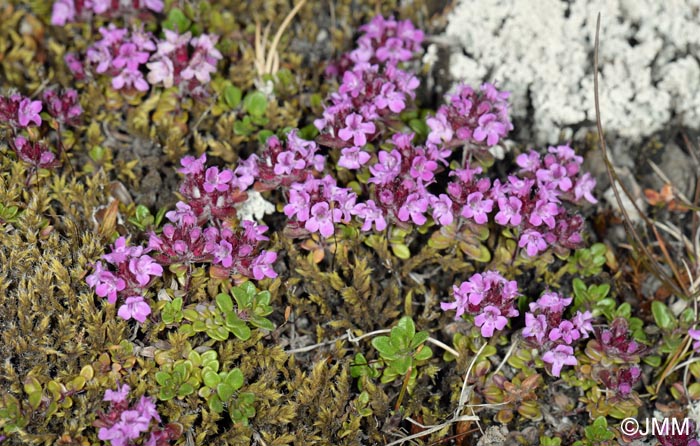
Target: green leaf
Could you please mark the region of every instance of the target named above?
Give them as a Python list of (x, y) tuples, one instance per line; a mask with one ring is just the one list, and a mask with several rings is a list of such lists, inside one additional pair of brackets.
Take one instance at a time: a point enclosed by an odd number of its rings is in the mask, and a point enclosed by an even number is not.
[[(251, 331), (245, 322), (239, 319), (237, 322), (229, 322), (227, 317), (227, 321), (226, 325), (230, 332), (234, 334), (237, 338), (244, 341), (249, 339), (251, 335)], [(229, 313), (230, 315), (235, 313)]]
[(215, 394), (210, 397), (209, 402), (209, 406), (212, 411), (216, 413), (220, 413), (223, 412), (224, 408), (223, 403), (219, 397)]
[(252, 303), (257, 291), (252, 283), (246, 282), (231, 289), (234, 298), (239, 309), (246, 309), (251, 307)]
[(411, 119), (408, 124), (411, 129), (420, 137), (425, 137), (430, 133), (430, 129), (425, 121), (421, 119)]
[(572, 285), (574, 293), (576, 296), (580, 296), (579, 295), (583, 297), (587, 296), (587, 289), (583, 281), (578, 278), (575, 278)]
[(191, 394), (193, 393), (195, 389), (192, 385), (188, 383), (183, 383), (178, 390), (177, 395), (177, 396), (181, 398)]
[(424, 345), (421, 350), (414, 355), (414, 359), (417, 361), (421, 361), (429, 359), (433, 355), (432, 351), (429, 347)]
[(226, 313), (233, 311), (233, 302), (229, 294), (221, 293), (216, 296), (216, 302), (217, 306), (221, 312)]
[(410, 344), (410, 348), (414, 349), (425, 342), (429, 337), (429, 335), (426, 331), (422, 331), (417, 333), (416, 334), (413, 338)]
[(371, 343), (376, 350), (379, 351), (381, 356), (386, 359), (390, 360), (395, 358), (397, 354), (397, 350), (391, 343), (389, 337), (385, 336), (379, 336), (372, 339)]
[(28, 394), (28, 398), (29, 404), (33, 409), (37, 409), (41, 403), (42, 396), (42, 392), (43, 391), (40, 390), (29, 393)]
[(219, 397), (220, 397), (222, 401), (227, 401), (232, 397), (235, 390), (234, 390), (232, 386), (231, 386), (225, 382), (222, 382), (217, 385), (217, 393)]
[(411, 256), (410, 250), (407, 245), (406, 245), (402, 243), (398, 243), (396, 244), (391, 244), (391, 247), (392, 251), (396, 257), (400, 259), (405, 260), (409, 259)]
[(651, 308), (655, 323), (662, 329), (666, 331), (672, 330), (678, 324), (675, 318), (668, 307), (663, 303), (659, 301), (652, 301)]
[(135, 215), (138, 220), (142, 222), (143, 221), (147, 218), (152, 216), (151, 212), (150, 211), (146, 206), (140, 204), (136, 207), (135, 211)]
[(299, 130), (299, 137), (306, 140), (313, 140), (319, 135), (319, 131), (318, 130), (315, 126), (314, 124), (309, 124)]
[(183, 317), (187, 320), (193, 322), (199, 320), (201, 316), (199, 312), (193, 309), (189, 308), (184, 310), (183, 311)]
[[(413, 339), (415, 335), (415, 324), (410, 316), (403, 316), (399, 321), (396, 326), (404, 330), (408, 339)], [(426, 338), (427, 340), (427, 335)]]
[(265, 290), (258, 293), (257, 292), (256, 299), (257, 303), (261, 306), (265, 306), (269, 305), (271, 297), (271, 295), (269, 291)]
[(267, 100), (265, 96), (262, 92), (258, 91), (254, 91), (247, 94), (243, 102), (243, 106), (247, 113), (253, 116), (258, 117), (262, 117), (265, 113), (268, 105)]
[(165, 401), (169, 400), (175, 397), (176, 394), (174, 389), (167, 387), (163, 387), (165, 388), (161, 388), (161, 389), (158, 396), (160, 400)]
[(250, 318), (250, 323), (256, 327), (270, 331), (273, 331), (275, 328), (275, 326), (269, 319), (255, 315)]
[(163, 208), (159, 209), (155, 217), (154, 224), (157, 228), (161, 223), (165, 215), (168, 211), (169, 210), (165, 207), (161, 207)]
[(260, 143), (264, 145), (270, 137), (274, 135), (274, 132), (270, 131), (271, 130), (264, 129), (259, 132), (257, 136)]
[(228, 106), (232, 109), (236, 108), (240, 103), (242, 99), (242, 91), (238, 88), (232, 85), (229, 85), (224, 89), (223, 94), (224, 100)]
[(236, 120), (234, 123), (233, 128), (235, 135), (247, 136), (251, 134), (255, 129), (251, 122), (249, 117), (247, 116), (242, 120)]
[(662, 363), (662, 359), (661, 356), (655, 355), (648, 355), (650, 356), (645, 356), (642, 358), (643, 362), (655, 368), (656, 368), (660, 367)]
[(167, 19), (163, 23), (163, 28), (171, 30), (176, 31), (180, 34), (184, 34), (188, 30), (192, 23), (185, 15), (180, 9), (174, 8), (170, 10)]
[(244, 382), (244, 378), (243, 374), (240, 369), (235, 368), (227, 374), (224, 380), (226, 383), (232, 387), (234, 391), (239, 389), (243, 386)]
[(214, 370), (206, 369), (202, 375), (203, 381), (206, 386), (211, 388), (215, 388), (219, 384), (221, 380), (218, 374)]
[(397, 374), (402, 375), (407, 373), (410, 366), (412, 365), (413, 361), (411, 357), (405, 356), (407, 357), (400, 357), (395, 359), (391, 361), (390, 366)]
[(155, 373), (155, 378), (158, 384), (162, 386), (166, 386), (170, 384), (172, 381), (172, 377), (169, 373), (160, 371)]

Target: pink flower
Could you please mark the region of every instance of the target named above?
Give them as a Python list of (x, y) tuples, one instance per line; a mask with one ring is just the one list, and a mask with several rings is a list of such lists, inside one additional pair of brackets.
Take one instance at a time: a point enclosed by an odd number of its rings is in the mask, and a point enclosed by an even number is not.
[(25, 98), (20, 101), (18, 112), (18, 121), (21, 127), (26, 127), (30, 121), (35, 123), (38, 126), (42, 124), (42, 120), (39, 114), (42, 109), (42, 102), (37, 100), (38, 101), (32, 101), (28, 98)]
[(77, 80), (81, 80), (85, 78), (85, 73), (84, 69), (83, 64), (79, 58), (75, 53), (70, 52), (65, 54), (64, 59), (67, 66), (71, 72)]
[(151, 312), (151, 308), (144, 300), (142, 296), (132, 296), (127, 298), (125, 303), (118, 309), (118, 316), (125, 320), (134, 319), (141, 323), (145, 322), (146, 318)]
[(560, 210), (556, 203), (548, 202), (541, 199), (536, 202), (535, 208), (530, 215), (529, 222), (534, 226), (539, 226), (544, 223), (551, 229), (555, 229), (556, 223), (554, 217), (560, 213)]
[(593, 318), (592, 313), (587, 310), (583, 313), (577, 311), (576, 315), (572, 318), (572, 322), (583, 338), (587, 338), (589, 333), (593, 332), (593, 328), (591, 322)]
[(283, 211), (288, 218), (291, 218), (296, 215), (297, 221), (304, 222), (308, 220), (309, 216), (310, 195), (305, 191), (292, 188), (289, 193), (289, 203), (285, 205)]
[(381, 62), (387, 61), (392, 62), (406, 61), (411, 59), (412, 55), (411, 51), (403, 47), (403, 40), (398, 38), (393, 37), (386, 40), (386, 43), (381, 47), (377, 49), (376, 54), (377, 59)]
[(700, 329), (689, 329), (688, 331), (688, 335), (695, 341), (693, 344), (693, 348), (696, 352), (700, 352)]
[(360, 149), (360, 147), (353, 146), (341, 149), (341, 156), (338, 162), (338, 167), (343, 167), (349, 169), (360, 169), (371, 158), (370, 154)]
[(581, 337), (580, 333), (576, 329), (573, 323), (567, 320), (564, 320), (560, 322), (559, 326), (552, 329), (549, 334), (549, 339), (552, 341), (556, 341), (561, 338), (566, 344), (570, 344)]
[(482, 313), (481, 313), (475, 317), (474, 322), (477, 327), (481, 327), (481, 333), (483, 337), (492, 337), (495, 330), (501, 330), (508, 324), (508, 319), (501, 315), (500, 309), (494, 306), (490, 305), (484, 308)]
[(504, 195), (498, 198), (499, 211), (495, 217), (495, 221), (499, 224), (504, 226), (510, 223), (511, 225), (516, 226), (521, 223), (522, 219), (520, 212), (522, 205), (521, 200), (516, 197), (512, 197), (506, 198)]
[(432, 216), (435, 221), (442, 225), (447, 226), (453, 222), (454, 218), (452, 211), (452, 200), (445, 194), (441, 194), (438, 198), (430, 194), (430, 203), (433, 210)]
[(400, 113), (406, 106), (404, 93), (397, 91), (395, 85), (392, 83), (386, 83), (381, 87), (379, 95), (375, 96), (374, 102), (378, 109), (382, 109), (389, 108), (390, 111), (394, 113)]
[(274, 166), (274, 173), (277, 175), (287, 175), (291, 174), (295, 170), (299, 170), (303, 169), (307, 165), (303, 159), (296, 159), (296, 154), (290, 151), (285, 151), (278, 154), (276, 162)]
[(116, 90), (124, 88), (129, 88), (133, 86), (137, 91), (147, 91), (149, 88), (148, 84), (143, 77), (142, 72), (135, 70), (130, 70), (126, 68), (118, 75), (112, 79), (112, 87)]
[(256, 280), (261, 280), (266, 277), (273, 278), (277, 277), (277, 274), (271, 266), (277, 259), (277, 253), (271, 251), (267, 251), (263, 250), (257, 258), (253, 262), (251, 265), (253, 276)]
[(122, 236), (115, 240), (111, 253), (102, 256), (103, 259), (116, 266), (127, 261), (131, 256), (137, 257), (141, 255), (143, 248), (138, 246), (134, 247), (127, 246), (126, 238)]
[(589, 172), (585, 172), (576, 182), (574, 189), (574, 196), (576, 201), (578, 201), (582, 198), (585, 198), (588, 202), (593, 204), (597, 203), (597, 199), (592, 195), (592, 193), (596, 185), (596, 181)]
[(521, 154), (516, 157), (516, 162), (523, 172), (534, 172), (541, 167), (540, 155), (536, 151), (531, 151), (526, 154)]
[(478, 127), (474, 130), (473, 135), (474, 141), (481, 142), (485, 140), (488, 146), (492, 146), (498, 143), (499, 139), (507, 134), (506, 126), (498, 120), (496, 114), (488, 113), (479, 117), (478, 123)]
[(362, 227), (362, 231), (370, 231), (374, 223), (376, 231), (382, 231), (387, 228), (387, 223), (384, 217), (384, 213), (377, 206), (373, 200), (369, 200), (366, 202), (355, 205), (353, 212), (355, 215), (364, 220), (364, 223)]
[(542, 357), (543, 361), (552, 365), (552, 374), (559, 378), (561, 370), (564, 365), (569, 365), (573, 366), (578, 364), (576, 357), (573, 354), (573, 347), (559, 344), (554, 350), (546, 352)]
[(155, 262), (153, 258), (147, 255), (144, 255), (138, 258), (132, 258), (129, 262), (129, 270), (135, 277), (139, 285), (146, 287), (151, 279), (151, 276), (162, 276), (163, 270), (162, 266)]
[(174, 82), (174, 68), (172, 60), (166, 57), (157, 61), (148, 63), (146, 64), (149, 70), (150, 70), (147, 76), (147, 79), (150, 84), (155, 85), (160, 82), (162, 82), (165, 88), (169, 88), (173, 86)]
[(155, 12), (160, 12), (163, 10), (164, 4), (162, 0), (145, 0), (144, 2), (145, 6)]
[(367, 140), (367, 134), (371, 134), (375, 132), (376, 129), (374, 123), (368, 122), (363, 122), (363, 117), (356, 113), (352, 113), (346, 117), (345, 121), (346, 127), (339, 130), (338, 135), (344, 142), (352, 139), (355, 146), (362, 146), (366, 144)]
[(546, 292), (535, 302), (530, 302), (529, 307), (531, 312), (534, 312), (538, 310), (547, 311), (558, 314), (563, 313), (564, 309), (572, 302), (572, 298), (564, 298), (555, 292)]
[(414, 157), (409, 172), (410, 175), (417, 180), (421, 180), (425, 182), (428, 182), (434, 178), (434, 172), (437, 168), (437, 164), (435, 161), (429, 160), (424, 156), (418, 156)]
[(461, 215), (466, 218), (473, 218), (476, 223), (481, 224), (485, 224), (488, 220), (488, 214), (493, 210), (493, 200), (484, 198), (484, 195), (480, 192), (473, 192), (468, 195), (466, 203), (462, 210)]
[(229, 190), (229, 183), (233, 177), (233, 174), (230, 170), (226, 169), (220, 172), (217, 166), (212, 166), (207, 169), (205, 175), (205, 179), (203, 187), (206, 192), (211, 193), (215, 191), (223, 192)]
[(545, 251), (547, 248), (547, 244), (544, 238), (541, 233), (533, 229), (527, 229), (522, 233), (517, 246), (526, 248), (527, 255), (530, 257), (534, 257), (539, 253)]
[(428, 208), (428, 200), (424, 197), (417, 193), (411, 193), (406, 197), (406, 201), (400, 208), (397, 215), (398, 219), (404, 222), (409, 220), (409, 218), (417, 225), (423, 225), (427, 220), (424, 214)]
[(198, 159), (194, 157), (189, 155), (182, 158), (180, 162), (183, 167), (177, 171), (186, 175), (195, 175), (203, 171), (206, 163), (206, 154), (203, 153)]
[(315, 204), (311, 207), (309, 219), (305, 222), (305, 229), (311, 232), (319, 232), (324, 237), (330, 237), (334, 232), (333, 220), (342, 218), (342, 212), (338, 209), (334, 209), (331, 211), (328, 203), (324, 202), (320, 202)]
[(568, 175), (568, 173), (564, 167), (555, 163), (550, 166), (546, 169), (539, 169), (536, 173), (537, 180), (543, 187), (552, 189), (557, 188), (564, 192), (570, 190), (572, 186), (572, 182)]
[(400, 152), (394, 148), (390, 153), (381, 149), (378, 154), (378, 162), (369, 168), (372, 175), (368, 182), (380, 184), (386, 184), (398, 176), (401, 170), (401, 162), (402, 158)]
[(362, 92), (365, 87), (365, 85), (362, 79), (362, 73), (356, 73), (348, 69), (343, 75), (343, 81), (338, 90), (342, 94), (347, 94), (349, 93), (351, 97), (356, 98)]
[(213, 259), (215, 264), (220, 263), (223, 267), (227, 268), (231, 267), (233, 263), (232, 250), (232, 244), (225, 240), (221, 240), (217, 243), (207, 244), (207, 249), (205, 250), (213, 255)]
[(244, 228), (244, 235), (247, 240), (251, 242), (262, 241), (266, 241), (270, 238), (264, 235), (263, 235), (269, 228), (264, 225), (260, 225), (252, 221), (248, 220), (243, 220), (241, 223), (241, 227)]
[(124, 290), (126, 287), (126, 283), (123, 279), (116, 276), (112, 273), (106, 270), (101, 262), (97, 262), (95, 266), (95, 271), (86, 278), (86, 283), (95, 289), (96, 294), (101, 297), (107, 297), (109, 304), (115, 304), (117, 299), (117, 292)]
[(542, 314), (535, 316), (531, 313), (527, 312), (525, 315), (525, 327), (522, 331), (523, 337), (534, 337), (540, 343), (544, 342), (543, 341), (548, 328), (546, 316)]
[(130, 71), (137, 71), (140, 64), (145, 64), (148, 60), (149, 56), (149, 52), (138, 51), (138, 47), (133, 43), (127, 42), (122, 44), (119, 48), (117, 57), (113, 59), (112, 64), (114, 67), (120, 69), (125, 67)]
[(51, 24), (57, 26), (64, 26), (66, 23), (75, 21), (75, 6), (73, 0), (58, 0), (53, 3), (51, 20)]
[(447, 119), (446, 114), (438, 112), (438, 114), (434, 117), (429, 118), (425, 121), (431, 130), (428, 136), (427, 141), (430, 143), (438, 145), (444, 142), (449, 142), (453, 139), (454, 132)]
[(114, 391), (110, 389), (107, 389), (103, 398), (103, 401), (110, 401), (114, 403), (120, 403), (126, 401), (126, 398), (131, 389), (128, 384), (124, 384), (120, 386), (118, 384), (118, 390)]
[(197, 218), (192, 209), (189, 205), (179, 200), (176, 204), (176, 210), (167, 212), (165, 215), (166, 218), (179, 226), (193, 226), (196, 222)]

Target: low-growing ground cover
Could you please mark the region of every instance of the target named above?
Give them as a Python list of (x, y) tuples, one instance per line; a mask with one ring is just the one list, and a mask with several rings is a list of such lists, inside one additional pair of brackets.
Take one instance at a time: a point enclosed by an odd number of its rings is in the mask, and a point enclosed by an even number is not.
[[(697, 193), (689, 198), (659, 170), (664, 188), (644, 190), (649, 209), (636, 224), (604, 207), (597, 198), (596, 171), (587, 160), (598, 150), (598, 135), (542, 147), (507, 139), (512, 129), (508, 93), (495, 84), (457, 85), (445, 96), (431, 90), (430, 69), (422, 60), (425, 44), (440, 21), (440, 6), (386, 2), (210, 2), (60, 0), (5, 4), (0, 11), (0, 229), (0, 353), (0, 444), (264, 444), (486, 444), (599, 445), (618, 443), (693, 445), (700, 396), (697, 315), (698, 262)], [(611, 168), (609, 181), (622, 202), (628, 189)], [(633, 429), (653, 418), (660, 421), (655, 432)], [(616, 229), (625, 227), (628, 240), (622, 244)], [(692, 140), (686, 139), (689, 156), (695, 156)]]

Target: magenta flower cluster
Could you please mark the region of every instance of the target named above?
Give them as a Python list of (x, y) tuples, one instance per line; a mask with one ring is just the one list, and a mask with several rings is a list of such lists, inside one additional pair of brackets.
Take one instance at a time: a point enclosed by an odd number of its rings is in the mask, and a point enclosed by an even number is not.
[(528, 256), (533, 257), (552, 246), (556, 249), (572, 249), (578, 247), (582, 241), (581, 231), (583, 224), (583, 218), (564, 207), (563, 200), (578, 204), (584, 199), (592, 203), (597, 201), (591, 194), (596, 182), (588, 173), (580, 174), (581, 157), (576, 155), (572, 148), (567, 145), (549, 147), (544, 159), (535, 151), (519, 155), (516, 160), (521, 169), (519, 175), (509, 175), (507, 181), (496, 179), (492, 182), (487, 178), (479, 176), (483, 170), (479, 167), (471, 168), (467, 161), (465, 168), (449, 172), (455, 179), (448, 185), (447, 189), (454, 213), (480, 224), (485, 224), (491, 214), (496, 224), (517, 229), (519, 247), (525, 250)]
[(551, 371), (554, 376), (559, 376), (563, 365), (576, 365), (577, 361), (574, 355), (573, 346), (575, 342), (588, 337), (593, 328), (591, 323), (592, 315), (588, 310), (582, 313), (578, 310), (572, 320), (563, 319), (564, 310), (572, 303), (572, 298), (566, 298), (555, 292), (546, 292), (536, 301), (529, 304), (530, 311), (525, 313), (525, 327), (522, 333), (524, 338), (540, 350), (545, 352), (542, 356), (543, 361), (551, 365)]
[(321, 179), (317, 179), (309, 175), (304, 183), (293, 183), (289, 190), (289, 202), (284, 208), (284, 212), (287, 217), (296, 219), (296, 224), (303, 223), (305, 230), (311, 233), (318, 232), (324, 237), (330, 237), (335, 231), (334, 223), (349, 223), (355, 207), (356, 194), (347, 188), (338, 187), (334, 178), (328, 175)]
[(325, 157), (318, 153), (319, 148), (316, 142), (305, 140), (299, 137), (297, 129), (293, 129), (287, 133), (286, 137), (283, 142), (276, 136), (271, 136), (267, 139), (263, 153), (260, 157), (254, 154), (245, 161), (244, 166), (249, 166), (249, 174), (256, 179), (256, 190), (274, 190), (280, 187), (289, 188), (292, 184), (304, 181), (312, 170), (319, 173), (323, 172), (325, 164)]
[(163, 10), (164, 4), (163, 0), (131, 0), (127, 1), (119, 0), (57, 0), (53, 3), (51, 19), (51, 25), (63, 26), (69, 23), (79, 21), (83, 22), (90, 21), (94, 15), (112, 16), (149, 10), (158, 13)]
[(424, 36), (423, 30), (416, 29), (411, 20), (398, 21), (391, 17), (387, 19), (380, 15), (376, 15), (369, 23), (362, 25), (359, 29), (363, 34), (357, 39), (357, 47), (352, 51), (343, 55), (337, 63), (331, 64), (326, 68), (326, 74), (338, 76), (342, 75), (352, 66), (384, 63), (395, 66), (399, 63), (409, 61), (415, 53), (420, 51)]
[[(115, 391), (107, 389), (102, 400), (110, 402), (110, 409), (108, 413), (100, 413), (98, 418), (95, 422), (95, 426), (99, 427), (98, 438), (104, 441), (109, 441), (112, 446), (126, 446), (136, 444), (136, 440), (142, 440), (143, 446), (164, 446), (170, 444), (170, 440), (176, 440), (178, 436), (175, 431), (167, 426), (163, 429), (159, 425), (161, 418), (151, 397), (142, 396), (136, 404), (129, 406), (128, 395), (131, 389), (127, 384), (123, 384)], [(147, 439), (141, 436), (150, 433)]]
[[(111, 84), (114, 89), (135, 90), (143, 92), (149, 90), (149, 84), (155, 86), (162, 85), (167, 88), (178, 86), (185, 92), (193, 95), (204, 94), (203, 88), (211, 79), (211, 74), (216, 72), (216, 63), (223, 56), (214, 46), (218, 40), (217, 36), (205, 34), (193, 38), (189, 32), (182, 35), (170, 30), (164, 30), (165, 40), (156, 39), (149, 33), (140, 28), (135, 28), (130, 31), (125, 28), (117, 28), (114, 24), (98, 29), (103, 38), (91, 45), (86, 52), (85, 65), (93, 68), (95, 73), (109, 75), (112, 79)], [(75, 54), (67, 54), (66, 59), (67, 64), (78, 79), (86, 77), (85, 66)], [(146, 67), (149, 73), (144, 77)]]
[(141, 323), (145, 322), (146, 318), (151, 312), (151, 308), (144, 298), (144, 294), (153, 277), (161, 277), (164, 269), (152, 257), (146, 254), (151, 250), (138, 246), (128, 246), (126, 237), (119, 237), (115, 242), (109, 254), (105, 254), (101, 257), (107, 264), (99, 261), (95, 264), (93, 273), (86, 278), (87, 284), (93, 288), (98, 296), (106, 298), (110, 304), (116, 304), (119, 297), (124, 301), (118, 310), (118, 316), (125, 320), (134, 319)]
[(595, 333), (599, 350), (609, 357), (631, 363), (638, 362), (639, 356), (647, 348), (638, 342), (634, 340), (629, 329), (629, 323), (624, 317), (616, 317), (607, 329), (596, 328)]
[(9, 129), (10, 135), (9, 139), (11, 148), (16, 152), (19, 158), (36, 169), (45, 168), (53, 168), (59, 166), (59, 161), (46, 140), (37, 132), (23, 132), (33, 126), (41, 127), (43, 122), (40, 114), (46, 104), (46, 111), (55, 121), (52, 126), (58, 133), (58, 140), (59, 148), (63, 146), (60, 137), (60, 129), (63, 124), (72, 125), (76, 124), (82, 111), (76, 90), (70, 89), (60, 91), (56, 89), (47, 89), (44, 93), (41, 100), (32, 100), (19, 94), (13, 94), (8, 97), (0, 96), (0, 122)]
[[(359, 155), (362, 147), (376, 138), (382, 133), (383, 121), (387, 121), (394, 115), (404, 110), (415, 97), (415, 90), (419, 85), (419, 80), (413, 75), (398, 68), (397, 63), (412, 59), (414, 52), (420, 50), (423, 37), (422, 31), (416, 30), (410, 21), (397, 21), (377, 16), (368, 24), (360, 28), (365, 33), (358, 40), (358, 47), (347, 55), (345, 61), (340, 63), (330, 71), (334, 74), (342, 75), (342, 82), (338, 90), (330, 95), (322, 116), (313, 123), (321, 133), (319, 140), (323, 145), (344, 149), (341, 165), (345, 164), (349, 168), (358, 168), (369, 159), (366, 155)], [(347, 62), (353, 63), (351, 67), (347, 66)]]
[(442, 311), (456, 309), (456, 320), (465, 314), (474, 315), (474, 325), (480, 328), (483, 337), (492, 337), (495, 331), (503, 330), (507, 324), (510, 318), (518, 316), (519, 312), (515, 307), (515, 301), (519, 295), (516, 281), (507, 281), (498, 271), (485, 271), (487, 272), (473, 274), (468, 281), (463, 282), (458, 286), (453, 286), (455, 302), (441, 302)]
[(234, 171), (213, 166), (205, 169), (206, 158), (204, 154), (199, 158), (188, 156), (181, 160), (182, 168), (178, 171), (186, 175), (179, 190), (186, 201), (177, 202), (175, 210), (166, 213), (166, 218), (171, 222), (164, 225), (162, 234), (150, 233), (148, 249), (154, 251), (154, 258), (162, 265), (210, 262), (222, 269), (226, 274), (233, 275), (237, 274), (260, 280), (266, 277), (273, 278), (277, 276), (272, 266), (277, 257), (276, 253), (259, 249), (262, 242), (270, 239), (264, 235), (268, 227), (244, 220), (238, 228), (233, 228), (225, 221), (235, 216), (235, 205), (245, 199), (245, 190), (253, 183), (255, 164), (240, 163)]
[(426, 122), (430, 130), (427, 141), (431, 144), (453, 147), (469, 143), (476, 146), (483, 145), (490, 147), (496, 145), (513, 127), (509, 117), (507, 98), (511, 94), (497, 90), (491, 83), (484, 83), (478, 92), (468, 85), (460, 85), (456, 94), (449, 97), (449, 103), (440, 107), (435, 116), (428, 118)]
[(43, 123), (40, 114), (43, 107), (42, 102), (38, 100), (32, 100), (19, 94), (13, 94), (8, 97), (0, 96), (0, 119), (14, 130), (22, 129), (27, 127), (32, 123), (38, 127)]
[[(633, 388), (641, 379), (641, 368), (636, 365), (629, 367), (621, 367), (614, 371), (612, 371), (605, 369), (598, 372), (597, 376), (607, 388), (615, 392), (614, 398), (620, 400), (623, 400), (629, 397)], [(614, 399), (610, 402), (614, 402)]]

